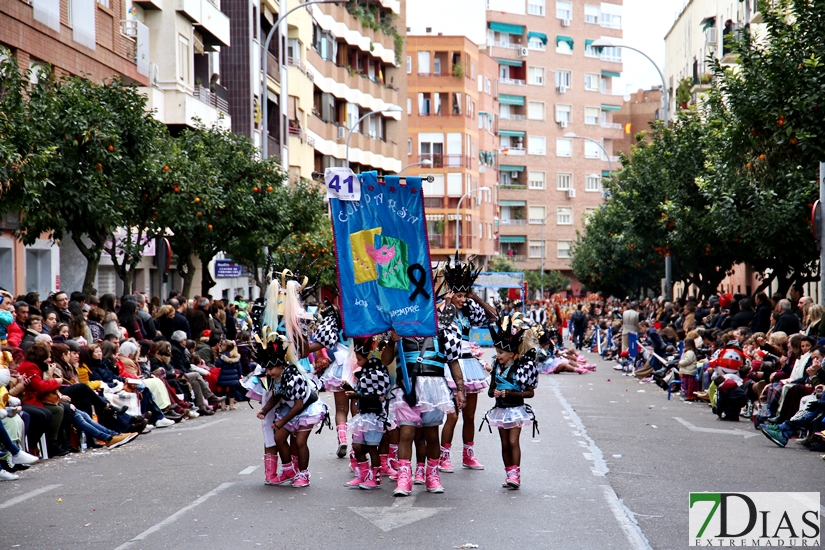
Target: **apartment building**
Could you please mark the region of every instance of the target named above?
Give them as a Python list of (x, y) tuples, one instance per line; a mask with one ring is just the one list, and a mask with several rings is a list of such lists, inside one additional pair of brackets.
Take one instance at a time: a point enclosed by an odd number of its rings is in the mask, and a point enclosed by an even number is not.
[[(576, 0), (549, 2), (545, 0), (489, 0), (487, 4), (487, 52), (498, 62), (498, 87), (500, 152), (499, 161), (499, 252), (511, 258), (520, 269), (560, 270), (571, 276), (569, 260), (572, 246), (587, 217), (603, 201), (601, 180), (619, 163), (613, 152), (613, 142), (623, 138), (622, 126), (613, 121), (613, 114), (621, 109), (622, 98), (612, 95), (612, 82), (622, 71), (621, 48), (594, 49), (591, 44), (600, 38), (616, 40), (622, 38), (622, 2), (618, 0), (603, 2)], [(572, 292), (577, 293), (581, 287), (574, 283)]]
[(431, 252), (437, 261), (458, 250), (463, 255), (475, 255), (479, 265), (485, 265), (491, 256), (497, 254), (495, 219), (495, 201), (498, 185), (498, 103), (495, 93), (499, 63), (465, 36), (422, 35), (408, 37), (405, 65), (407, 76), (406, 112), (408, 117), (407, 157), (407, 175), (433, 176), (434, 181), (424, 185), (427, 225)]
[(660, 85), (649, 90), (639, 90), (623, 103), (620, 111), (614, 113), (613, 118), (614, 123), (621, 125), (623, 129), (623, 135), (621, 139), (614, 140), (614, 154), (621, 152), (630, 157), (632, 148), (636, 143), (636, 135), (642, 132), (650, 130), (650, 122), (663, 119), (662, 106), (663, 93)]
[[(267, 121), (262, 120), (261, 52), (268, 34), (281, 14), (299, 5), (298, 0), (222, 0), (232, 20), (232, 47), (222, 50), (221, 63), (228, 82), (233, 131), (247, 135), (261, 146), (266, 136), (268, 156), (280, 156), (293, 178), (310, 178), (313, 171), (322, 172), (326, 167), (346, 165), (348, 137), (350, 166), (356, 171), (376, 170), (380, 173), (400, 171), (405, 122), (400, 96), (406, 75), (398, 69), (405, 32), (402, 4), (399, 0), (378, 0), (350, 5), (314, 5), (292, 12), (287, 19), (288, 35), (281, 37), (276, 29), (267, 52), (266, 101)], [(362, 116), (375, 112), (361, 120), (350, 136), (349, 131)]]
[[(97, 81), (118, 75), (126, 81), (145, 86), (149, 83), (150, 66), (148, 62), (149, 41), (145, 27), (125, 27), (123, 23), (126, 13), (124, 0), (5, 0), (0, 3), (0, 56), (14, 56), (23, 70), (34, 69), (34, 78), (40, 77), (48, 65), (57, 76), (70, 75), (86, 75)], [(0, 221), (0, 286), (16, 295), (32, 291), (46, 293), (61, 286), (62, 269), (66, 260), (60, 248), (51, 244), (45, 236), (33, 245), (26, 247), (13, 236), (19, 222), (19, 214), (7, 214)]]

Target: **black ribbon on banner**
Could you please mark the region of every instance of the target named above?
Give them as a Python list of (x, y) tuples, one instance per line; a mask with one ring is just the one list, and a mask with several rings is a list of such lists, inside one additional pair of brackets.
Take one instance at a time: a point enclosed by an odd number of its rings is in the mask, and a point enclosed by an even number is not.
[(409, 278), (415, 287), (413, 292), (410, 296), (410, 301), (414, 301), (418, 294), (422, 294), (426, 300), (431, 298), (425, 288), (426, 280), (426, 273), (422, 265), (418, 264), (413, 264), (408, 267), (407, 272)]

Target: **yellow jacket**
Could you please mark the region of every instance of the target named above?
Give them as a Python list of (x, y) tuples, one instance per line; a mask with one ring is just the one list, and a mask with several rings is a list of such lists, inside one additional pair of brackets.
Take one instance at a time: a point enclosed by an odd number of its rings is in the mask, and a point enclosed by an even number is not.
[(99, 389), (101, 385), (101, 381), (97, 380), (91, 380), (90, 377), (91, 370), (88, 366), (84, 364), (80, 364), (77, 369), (78, 373), (78, 380), (82, 383), (87, 385), (93, 390)]

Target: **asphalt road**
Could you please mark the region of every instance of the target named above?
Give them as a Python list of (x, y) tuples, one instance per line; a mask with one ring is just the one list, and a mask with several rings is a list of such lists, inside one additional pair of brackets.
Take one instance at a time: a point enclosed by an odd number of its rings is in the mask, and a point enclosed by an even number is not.
[[(602, 362), (595, 374), (543, 376), (532, 404), (540, 422), (541, 435), (522, 434), (522, 490), (510, 491), (500, 487), (504, 475), (497, 436), (484, 429), (477, 437), (477, 454), (486, 467), (484, 471), (459, 470), (441, 476), (446, 493), (433, 496), (417, 485), (413, 498), (392, 498), (393, 483), (385, 481), (385, 489), (369, 492), (344, 489), (343, 484), (351, 478), (347, 461), (335, 458), (335, 435), (331, 430), (310, 437), (312, 486), (304, 489), (263, 486), (261, 433), (254, 411), (246, 407), (146, 434), (127, 446), (112, 451), (77, 454), (35, 465), (17, 481), (0, 484), (0, 549), (127, 549), (296, 548), (376, 549), (397, 548), (448, 549), (474, 543), (479, 549), (530, 548), (577, 549), (587, 548), (654, 549), (687, 548), (689, 491), (825, 491), (825, 465), (818, 455), (791, 443), (785, 450), (776, 447), (745, 422), (737, 424), (717, 422), (706, 406), (668, 399), (658, 387), (622, 376)], [(484, 411), (492, 402), (483, 397), (478, 408)], [(459, 429), (453, 444), (460, 449)]]

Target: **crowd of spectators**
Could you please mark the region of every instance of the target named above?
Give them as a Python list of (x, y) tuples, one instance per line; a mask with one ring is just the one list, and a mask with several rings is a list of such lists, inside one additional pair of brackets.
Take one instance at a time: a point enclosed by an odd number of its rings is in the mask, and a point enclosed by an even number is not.
[(210, 296), (183, 297), (173, 290), (164, 304), (139, 293), (122, 296), (56, 292), (43, 299), (35, 291), (16, 298), (0, 288), (0, 481), (19, 478), (19, 472), (38, 460), (101, 447), (114, 448), (129, 443), (140, 434), (221, 410), (234, 410), (238, 401), (246, 400), (239, 381), (253, 369), (247, 304), (239, 295), (235, 301), (215, 300)]

